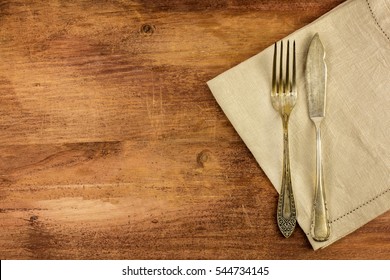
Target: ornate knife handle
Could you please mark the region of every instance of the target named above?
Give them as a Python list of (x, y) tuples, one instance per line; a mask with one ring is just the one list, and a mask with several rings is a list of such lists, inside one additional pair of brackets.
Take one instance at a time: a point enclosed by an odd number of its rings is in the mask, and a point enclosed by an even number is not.
[(291, 179), (290, 165), (289, 156), (288, 131), (288, 120), (283, 119), (283, 143), (284, 147), (283, 160), (283, 164), (282, 183), (281, 190), (279, 196), (277, 210), (277, 221), (279, 228), (283, 235), (287, 238), (291, 235), (295, 228), (296, 224), (296, 210), (293, 193)]
[(311, 232), (312, 238), (317, 241), (325, 241), (329, 239), (330, 233), (330, 226), (324, 186), (322, 161), (321, 142), (320, 122), (315, 122), (316, 130), (316, 178), (315, 193), (313, 207), (312, 215)]

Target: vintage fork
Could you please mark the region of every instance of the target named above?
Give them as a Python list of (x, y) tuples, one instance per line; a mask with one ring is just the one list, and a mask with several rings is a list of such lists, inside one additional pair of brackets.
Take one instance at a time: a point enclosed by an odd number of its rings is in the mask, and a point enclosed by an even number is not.
[(290, 79), (290, 42), (287, 41), (286, 63), (285, 76), (283, 78), (283, 42), (280, 43), (279, 74), (279, 79), (277, 79), (277, 45), (275, 42), (274, 49), (272, 79), (271, 99), (274, 109), (280, 113), (282, 119), (283, 129), (283, 144), (284, 148), (283, 157), (282, 183), (278, 201), (277, 212), (277, 221), (279, 228), (284, 236), (287, 238), (292, 234), (296, 225), (296, 210), (293, 193), (291, 178), (289, 155), (288, 130), (288, 124), (290, 115), (296, 103), (297, 96), (296, 81), (296, 61), (295, 40), (293, 43), (292, 71), (292, 76)]

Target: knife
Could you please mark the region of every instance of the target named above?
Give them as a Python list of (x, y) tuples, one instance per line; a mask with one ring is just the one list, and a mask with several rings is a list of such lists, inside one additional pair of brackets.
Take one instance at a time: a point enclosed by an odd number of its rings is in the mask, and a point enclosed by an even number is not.
[(316, 173), (315, 192), (312, 212), (311, 229), (312, 238), (317, 241), (327, 241), (330, 235), (330, 226), (325, 191), (322, 162), (321, 143), (321, 129), (320, 131), (321, 122), (325, 116), (327, 69), (325, 61), (325, 50), (317, 32), (313, 37), (310, 44), (307, 56), (305, 74), (307, 91), (308, 93), (308, 101), (309, 115), (315, 126), (316, 132)]

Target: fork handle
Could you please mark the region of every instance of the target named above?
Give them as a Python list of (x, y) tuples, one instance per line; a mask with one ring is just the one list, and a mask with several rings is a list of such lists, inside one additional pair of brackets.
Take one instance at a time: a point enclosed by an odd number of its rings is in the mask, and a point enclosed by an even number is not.
[(312, 215), (311, 234), (313, 239), (317, 241), (325, 241), (329, 239), (330, 233), (330, 227), (329, 218), (326, 200), (323, 175), (322, 159), (321, 144), (321, 137), (320, 122), (315, 122), (316, 132), (316, 179), (314, 200), (313, 207)]
[(295, 228), (296, 224), (296, 210), (293, 193), (291, 179), (289, 155), (288, 127), (288, 118), (287, 116), (283, 118), (283, 144), (284, 148), (283, 159), (283, 166), (282, 181), (281, 190), (279, 196), (277, 210), (277, 221), (279, 228), (283, 235), (287, 238), (291, 235)]

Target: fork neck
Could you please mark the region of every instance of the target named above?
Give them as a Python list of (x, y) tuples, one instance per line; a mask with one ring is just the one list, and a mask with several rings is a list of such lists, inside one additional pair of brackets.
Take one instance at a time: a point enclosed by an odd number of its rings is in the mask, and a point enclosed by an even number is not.
[(287, 114), (282, 114), (282, 121), (283, 127), (283, 131), (285, 134), (288, 133), (288, 128), (289, 116), (291, 115)]

